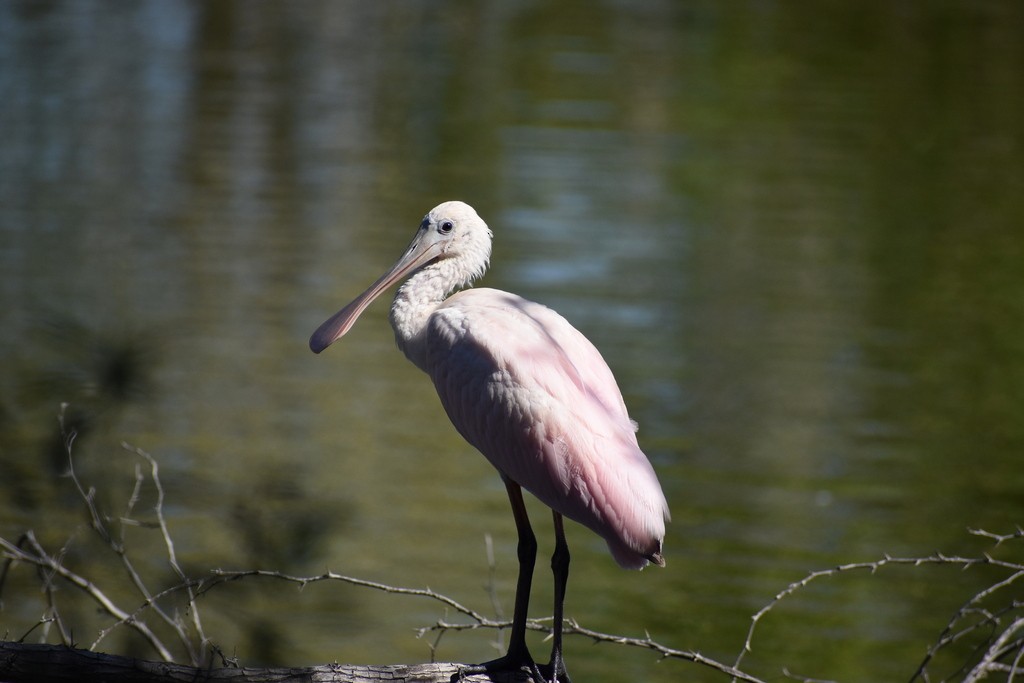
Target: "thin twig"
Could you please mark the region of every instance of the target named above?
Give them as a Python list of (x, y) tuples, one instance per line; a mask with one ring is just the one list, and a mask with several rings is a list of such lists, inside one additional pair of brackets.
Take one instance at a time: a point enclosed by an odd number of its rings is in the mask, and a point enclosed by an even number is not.
[(949, 556), (939, 552), (925, 557), (894, 557), (887, 555), (876, 561), (851, 563), (828, 569), (812, 571), (801, 579), (792, 583), (780, 592), (767, 604), (754, 614), (743, 646), (734, 663), (734, 667), (739, 667), (746, 653), (752, 651), (753, 637), (759, 621), (782, 600), (819, 579), (851, 571), (868, 571), (873, 574), (887, 565), (901, 565), (920, 566), (930, 564), (957, 565), (964, 569), (979, 565), (995, 566), (1024, 572), (1024, 565), (994, 558), (987, 554), (980, 557), (971, 557)]
[(29, 531), (25, 535), (32, 552), (21, 549), (0, 536), (0, 546), (8, 557), (38, 566), (47, 568), (92, 598), (106, 613), (140, 633), (151, 645), (165, 661), (173, 661), (173, 656), (160, 640), (144, 622), (135, 620), (132, 616), (120, 608), (94, 583), (63, 566), (54, 558), (47, 554), (34, 536), (33, 532)]
[[(967, 601), (952, 617), (934, 644), (930, 646), (923, 660), (911, 680), (921, 677), (940, 649), (964, 637), (968, 634), (984, 626), (997, 623), (1002, 611), (995, 614), (974, 607), (998, 591), (1011, 585), (1024, 576), (1024, 569), (980, 591)], [(952, 631), (957, 625), (968, 613), (981, 613), (984, 617), (979, 621), (957, 632)], [(1013, 609), (1012, 605), (1007, 609)]]
[[(972, 669), (964, 680), (964, 683), (968, 683), (981, 680), (986, 677), (989, 672), (995, 670), (1000, 670), (1006, 665), (1000, 665), (997, 661), (1013, 650), (1012, 645), (1008, 650), (1007, 645), (1014, 633), (1024, 628), (1024, 616), (1017, 619), (999, 635), (988, 649), (980, 662)], [(1014, 664), (1011, 673), (1016, 673), (1017, 668)], [(1019, 641), (1015, 648), (1020, 649)], [(1020, 652), (1017, 657), (1019, 661)]]
[[(124, 526), (116, 539), (111, 532), (96, 503), (96, 490), (91, 486), (87, 490), (76, 472), (72, 448), (76, 435), (75, 430), (67, 431), (64, 418), (67, 404), (62, 404), (58, 420), (64, 442), (68, 465), (68, 474), (80, 495), (90, 515), (92, 528), (119, 558), (124, 569), (135, 588), (152, 607), (153, 611), (177, 634), (188, 652), (191, 661), (196, 664), (198, 659), (188, 637), (177, 620), (167, 613), (153, 600), (146, 585), (127, 552), (124, 540)], [(114, 627), (102, 630), (89, 648), (94, 650), (110, 632), (118, 625), (125, 622), (119, 618)], [(141, 482), (137, 471), (136, 483), (129, 501), (127, 515), (134, 505)], [(156, 641), (160, 639), (152, 631), (148, 631), (151, 638)], [(158, 651), (167, 652), (166, 646), (161, 642)], [(128, 615), (122, 610), (118, 610), (123, 614)]]
[[(174, 543), (168, 527), (164, 511), (165, 493), (159, 475), (159, 466), (157, 460), (149, 453), (141, 449), (122, 442), (122, 447), (136, 454), (144, 459), (150, 464), (151, 470), (150, 475), (157, 492), (157, 501), (154, 508), (160, 530), (167, 552), (168, 562), (175, 573), (186, 586), (188, 594), (188, 610), (191, 616), (201, 649), (208, 643), (201, 621), (200, 615), (194, 604), (195, 596), (188, 579), (177, 560)], [(198, 658), (193, 655), (193, 663), (199, 664)]]
[[(220, 582), (237, 580), (255, 576), (274, 578), (295, 583), (302, 587), (315, 582), (331, 580), (374, 589), (389, 593), (425, 597), (439, 602), (449, 608), (471, 619), (472, 623), (452, 623), (440, 620), (433, 625), (417, 630), (420, 635), (433, 631), (448, 631), (473, 630), (483, 628), (505, 629), (511, 626), (511, 621), (491, 619), (449, 597), (429, 589), (403, 588), (329, 572), (317, 576), (301, 577), (274, 571), (260, 570), (228, 571), (215, 569), (214, 574), (219, 581), (204, 581), (196, 594), (204, 594)], [(638, 647), (656, 652), (664, 659), (679, 659), (703, 665), (729, 675), (736, 680), (752, 683), (763, 683), (761, 680), (734, 667), (716, 661), (697, 652), (674, 649), (654, 641), (648, 634), (643, 638), (635, 638), (599, 632), (582, 626), (573, 619), (565, 619), (562, 633), (586, 636), (595, 641)], [(550, 618), (543, 620), (527, 620), (527, 629), (536, 631), (549, 632), (551, 628)]]
[[(25, 562), (38, 568), (46, 597), (46, 613), (23, 637), (40, 627), (45, 631), (57, 628), (62, 642), (71, 646), (74, 635), (62, 620), (56, 602), (55, 582), (58, 577), (85, 593), (116, 621), (101, 632), (93, 647), (113, 630), (123, 625), (140, 633), (166, 661), (172, 661), (172, 654), (141, 617), (148, 610), (152, 610), (176, 632), (195, 666), (204, 649), (219, 652), (205, 637), (196, 600), (223, 583), (257, 577), (273, 578), (298, 584), (300, 588), (319, 581), (336, 581), (393, 594), (423, 597), (440, 603), (444, 616), (431, 625), (417, 630), (418, 635), (436, 634), (430, 646), (432, 662), (442, 637), (448, 632), (487, 628), (498, 631), (499, 648), (503, 633), (512, 623), (505, 617), (495, 589), (493, 546), (489, 535), (486, 539), (489, 572), (487, 590), (496, 619), (488, 617), (447, 596), (427, 588), (405, 588), (330, 572), (306, 578), (269, 570), (215, 571), (209, 577), (191, 580), (181, 569), (164, 512), (165, 495), (155, 457), (123, 442), (122, 446), (148, 462), (157, 497), (154, 509), (157, 523), (143, 524), (133, 518), (146, 478), (138, 464), (135, 468), (135, 484), (118, 524), (119, 535), (112, 532), (112, 520), (101, 513), (94, 488), (85, 486), (75, 470), (72, 455), (75, 431), (65, 431), (64, 405), (59, 419), (68, 459), (68, 473), (89, 514), (93, 530), (117, 555), (144, 602), (130, 613), (117, 606), (99, 586), (64, 566), (64, 547), (56, 554), (47, 553), (30, 530), (16, 545), (0, 537), (0, 549), (6, 559), (0, 573), (0, 594), (13, 561)], [(816, 580), (858, 570), (873, 573), (889, 565), (953, 565), (965, 569), (981, 565), (1010, 571), (1010, 575), (978, 592), (958, 609), (930, 649), (911, 680), (930, 681), (928, 667), (941, 649), (977, 634), (982, 629), (993, 629), (957, 672), (958, 677), (976, 660), (963, 682), (978, 681), (992, 673), (1006, 673), (1008, 683), (1024, 673), (1024, 617), (1018, 615), (1024, 604), (1014, 599), (1003, 605), (993, 605), (993, 597), (1024, 579), (1024, 564), (983, 554), (979, 557), (948, 556), (937, 552), (927, 557), (884, 557), (875, 561), (851, 563), (812, 572), (787, 586), (753, 616), (742, 649), (731, 666), (705, 657), (698, 652), (671, 648), (653, 640), (649, 634), (639, 638), (602, 633), (582, 626), (571, 618), (562, 622), (565, 635), (582, 635), (595, 641), (644, 648), (665, 659), (678, 659), (700, 664), (748, 683), (764, 683), (739, 668), (746, 653), (752, 651), (753, 638), (760, 621), (782, 601)], [(152, 594), (126, 552), (125, 527), (132, 525), (159, 528), (166, 549), (167, 561), (181, 583)], [(196, 641), (183, 620), (164, 611), (159, 601), (184, 590)], [(1020, 526), (1006, 535), (970, 528), (969, 533), (989, 540), (996, 546), (1024, 539), (1024, 530)], [(551, 633), (552, 619), (528, 619), (528, 630)], [(799, 676), (783, 668), (783, 676), (808, 683), (821, 683), (820, 679)], [(465, 619), (461, 621), (448, 620), (449, 613)]]
[(987, 538), (993, 541), (995, 546), (999, 546), (1004, 542), (1011, 540), (1024, 538), (1024, 528), (1017, 526), (1014, 532), (1007, 534), (999, 534), (980, 529), (968, 528), (970, 534), (982, 537)]

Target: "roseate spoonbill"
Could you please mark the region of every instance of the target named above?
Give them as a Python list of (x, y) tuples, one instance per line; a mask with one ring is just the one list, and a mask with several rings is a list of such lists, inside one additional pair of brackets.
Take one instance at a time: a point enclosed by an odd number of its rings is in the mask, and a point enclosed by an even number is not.
[[(561, 648), (563, 606), (570, 557), (563, 530), (563, 515), (589, 528), (605, 539), (615, 560), (624, 568), (641, 569), (650, 562), (664, 567), (661, 551), (669, 509), (655, 472), (636, 441), (635, 432), (614, 377), (597, 349), (561, 316), (544, 306), (503, 291), (484, 288), (456, 290), (468, 286), (485, 272), (490, 259), (492, 232), (471, 206), (459, 201), (441, 203), (426, 215), (405, 254), (367, 290), (325, 322), (310, 336), (310, 349), (317, 354), (348, 332), (365, 308), (387, 288), (406, 277), (391, 306), (390, 319), (398, 345), (410, 361), (430, 376), (449, 418), (461, 435), (485, 456), (499, 472), (506, 486), (518, 533), (519, 571), (509, 649), (504, 657), (464, 670), (471, 673), (528, 667), (537, 678), (567, 681)], [(525, 640), (526, 617), (537, 547), (524, 504), (521, 486), (552, 508), (556, 544), (551, 564), (555, 580), (553, 644), (550, 664), (541, 671), (529, 654)]]

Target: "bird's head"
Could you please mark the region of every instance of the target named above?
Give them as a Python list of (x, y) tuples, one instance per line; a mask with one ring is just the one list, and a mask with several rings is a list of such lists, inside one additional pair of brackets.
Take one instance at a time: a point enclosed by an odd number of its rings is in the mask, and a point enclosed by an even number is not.
[(466, 285), (483, 275), (488, 265), (491, 252), (492, 232), (472, 207), (462, 201), (447, 201), (437, 206), (424, 216), (416, 237), (410, 246), (406, 256), (418, 248), (430, 254), (426, 262), (457, 259), (456, 276), (462, 279), (456, 286)]
[(437, 206), (425, 215), (414, 238), (403, 256), (366, 291), (322, 324), (310, 338), (309, 347), (317, 354), (345, 334), (368, 305), (385, 290), (421, 269), (435, 265), (447, 291), (469, 284), (484, 273), (488, 265), (491, 251), (492, 232), (472, 207), (462, 201), (448, 201)]

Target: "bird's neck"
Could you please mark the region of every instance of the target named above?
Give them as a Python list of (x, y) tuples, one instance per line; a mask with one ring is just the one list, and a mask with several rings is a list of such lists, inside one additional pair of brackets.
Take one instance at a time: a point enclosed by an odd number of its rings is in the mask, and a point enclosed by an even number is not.
[(434, 263), (414, 273), (399, 289), (391, 306), (389, 318), (394, 331), (397, 345), (415, 366), (425, 371), (426, 355), (425, 333), (429, 317), (455, 288), (468, 283), (460, 282), (454, 275), (451, 262), (442, 260)]

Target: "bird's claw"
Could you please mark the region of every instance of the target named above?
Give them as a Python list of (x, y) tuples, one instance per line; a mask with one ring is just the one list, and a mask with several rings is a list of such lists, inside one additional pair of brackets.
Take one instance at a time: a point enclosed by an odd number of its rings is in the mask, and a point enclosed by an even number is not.
[(571, 679), (565, 669), (564, 664), (560, 664), (557, 671), (554, 670), (554, 663), (539, 668), (541, 672), (541, 680), (547, 683), (571, 683)]
[(558, 671), (554, 671), (553, 664), (539, 665), (530, 658), (511, 658), (507, 655), (498, 659), (479, 664), (460, 667), (458, 671), (452, 678), (452, 683), (458, 683), (464, 680), (465, 675), (482, 674), (490, 674), (498, 672), (512, 672), (519, 671), (525, 673), (534, 683), (572, 683), (562, 663), (558, 667)]
[[(457, 673), (452, 678), (452, 683), (463, 680), (465, 675), (480, 674), (489, 674), (499, 672), (511, 672), (520, 671), (526, 674), (532, 681), (548, 683), (549, 679), (527, 653), (525, 657), (512, 657), (508, 655), (484, 663), (460, 667)], [(568, 683), (567, 678), (563, 683)]]

